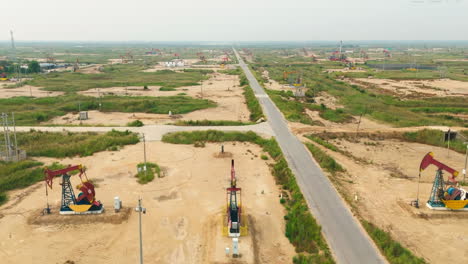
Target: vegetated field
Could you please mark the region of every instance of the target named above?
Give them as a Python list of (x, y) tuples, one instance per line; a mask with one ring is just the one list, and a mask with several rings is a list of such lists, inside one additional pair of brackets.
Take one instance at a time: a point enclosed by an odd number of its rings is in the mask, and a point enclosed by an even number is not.
[[(463, 113), (468, 111), (468, 97), (446, 97), (442, 98), (436, 97), (408, 100), (403, 101), (391, 95), (379, 93), (378, 91), (369, 90), (334, 79), (334, 76), (321, 72), (321, 65), (292, 65), (286, 69), (284, 66), (269, 65), (259, 65), (257, 64), (252, 67), (258, 72), (263, 72), (264, 69), (268, 70), (270, 78), (283, 83), (282, 76), (284, 70), (296, 70), (302, 72), (303, 82), (308, 88), (305, 99), (301, 99), (299, 103), (294, 102), (296, 110), (291, 114), (287, 111), (283, 111), (287, 117), (292, 115), (294, 121), (306, 120), (303, 109), (307, 108), (320, 111), (320, 106), (312, 103), (310, 103), (319, 92), (325, 92), (337, 98), (339, 103), (345, 106), (341, 109), (336, 109), (333, 114), (329, 111), (330, 115), (321, 113), (321, 117), (326, 119), (335, 120), (347, 120), (346, 115), (358, 116), (362, 114), (376, 120), (400, 127), (405, 126), (439, 125), (456, 126), (467, 126), (467, 121), (452, 115), (448, 115), (443, 113)], [(290, 95), (284, 103), (294, 104), (290, 102), (293, 99)], [(269, 94), (277, 94), (281, 92), (274, 91)], [(337, 114), (343, 116), (336, 119)], [(260, 78), (261, 81), (268, 81)], [(441, 113), (437, 115), (433, 113)]]
[[(87, 176), (97, 183), (96, 198), (102, 202), (106, 208), (104, 215), (92, 215), (67, 217), (58, 214), (61, 192), (58, 177), (54, 183), (53, 189), (48, 191), (52, 214), (43, 216), (41, 212), (46, 203), (44, 184), (38, 183), (30, 188), (10, 192), (11, 201), (0, 208), (0, 236), (11, 237), (10, 242), (2, 247), (3, 261), (7, 263), (31, 263), (31, 259), (37, 262), (51, 262), (56, 263), (93, 261), (106, 264), (123, 262), (128, 263), (138, 261), (138, 238), (134, 231), (138, 223), (138, 214), (133, 212), (140, 195), (147, 212), (142, 217), (142, 232), (158, 236), (143, 235), (143, 243), (150, 246), (144, 249), (144, 262), (169, 263), (227, 263), (233, 259), (224, 253), (226, 247), (231, 247), (233, 239), (222, 236), (223, 214), (226, 209), (226, 189), (229, 185), (231, 158), (235, 160), (238, 187), (242, 188), (242, 199), (243, 213), (249, 229), (248, 235), (239, 238), (242, 256), (238, 259), (243, 263), (291, 263), (296, 251), (285, 235), (285, 211), (280, 202), (280, 191), (270, 171), (269, 161), (261, 160), (260, 155), (265, 153), (259, 145), (243, 142), (207, 143), (204, 147), (170, 144), (154, 141), (146, 143), (148, 162), (158, 164), (164, 173), (145, 184), (139, 184), (135, 177), (137, 165), (143, 162), (143, 143), (126, 146), (118, 151), (96, 153), (91, 156), (60, 159), (63, 164), (83, 164), (87, 169)], [(115, 214), (112, 205), (115, 196), (119, 196), (123, 203), (123, 211)], [(226, 156), (218, 156), (222, 143), (225, 148)], [(54, 162), (56, 158), (37, 158), (43, 162)], [(78, 177), (74, 176), (70, 178), (73, 186), (79, 183)], [(90, 246), (94, 248), (85, 254), (79, 250)], [(43, 254), (52, 247), (55, 254)], [(306, 230), (314, 223), (304, 222)], [(12, 254), (18, 250), (29, 254)], [(59, 241), (73, 241), (73, 243), (55, 243)], [(301, 206), (308, 215), (307, 206)], [(304, 243), (308, 248), (312, 245)]]
[(50, 91), (60, 91), (71, 92), (82, 91), (94, 88), (101, 88), (121, 86), (132, 86), (157, 85), (166, 88), (173, 88), (183, 86), (195, 85), (201, 80), (207, 79), (206, 75), (208, 71), (200, 71), (194, 70), (183, 72), (177, 72), (170, 70), (164, 70), (150, 73), (142, 71), (146, 68), (142, 65), (125, 64), (121, 65), (109, 65), (104, 67), (103, 73), (89, 74), (76, 73), (66, 72), (35, 75), (33, 80), (26, 82), (30, 85), (44, 87), (43, 89)]
[(97, 152), (108, 150), (115, 151), (126, 145), (139, 143), (139, 139), (137, 134), (127, 131), (119, 131), (113, 130), (106, 133), (101, 133), (89, 132), (81, 133), (65, 132), (61, 133), (53, 132), (44, 132), (31, 130), (30, 132), (21, 132), (17, 134), (18, 147), (27, 151), (28, 156), (39, 157), (49, 157), (60, 158), (78, 156), (89, 156)]
[(32, 125), (47, 121), (55, 117), (64, 115), (70, 112), (86, 111), (99, 109), (103, 112), (120, 112), (133, 113), (137, 112), (166, 114), (170, 111), (175, 114), (181, 114), (217, 106), (214, 102), (204, 99), (198, 99), (186, 96), (147, 97), (106, 96), (99, 98), (77, 95), (65, 95), (67, 96), (38, 98), (23, 97), (19, 97), (4, 99), (0, 99), (0, 112), (14, 112), (17, 125)]

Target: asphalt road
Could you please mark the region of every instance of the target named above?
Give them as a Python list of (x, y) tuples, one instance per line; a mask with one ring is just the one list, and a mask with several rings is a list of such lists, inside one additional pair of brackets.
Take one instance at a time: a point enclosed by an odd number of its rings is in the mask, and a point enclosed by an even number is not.
[(261, 105), (279, 144), (287, 160), (290, 167), (296, 176), (298, 184), (313, 214), (321, 226), (327, 241), (338, 263), (368, 264), (377, 263), (386, 263), (378, 250), (358, 221), (352, 215), (335, 189), (332, 184), (312, 158), (310, 154), (305, 147), (289, 129), (282, 115), (257, 81), (247, 66), (240, 57), (236, 50), (235, 52), (240, 66), (243, 70)]

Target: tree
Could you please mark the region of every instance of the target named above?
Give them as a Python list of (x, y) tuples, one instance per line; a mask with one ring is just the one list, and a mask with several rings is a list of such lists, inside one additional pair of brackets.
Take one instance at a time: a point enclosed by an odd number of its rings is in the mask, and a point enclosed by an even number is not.
[(39, 63), (36, 61), (31, 61), (28, 66), (30, 72), (33, 73), (39, 73), (41, 71)]

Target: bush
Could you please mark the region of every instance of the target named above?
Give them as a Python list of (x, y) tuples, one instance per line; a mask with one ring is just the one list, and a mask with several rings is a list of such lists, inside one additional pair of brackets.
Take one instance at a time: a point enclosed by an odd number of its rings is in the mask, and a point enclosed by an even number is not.
[(146, 90), (148, 90), (148, 86), (146, 85), (144, 85), (143, 89)]
[(262, 160), (268, 160), (269, 159), (267, 155), (262, 154), (261, 157)]
[(156, 173), (159, 177), (161, 177), (160, 173), (161, 173), (160, 167), (155, 163), (147, 162), (146, 165), (146, 173), (144, 169), (145, 163), (139, 163), (137, 166), (138, 173), (134, 176), (138, 178), (138, 182), (141, 184), (145, 184), (151, 182), (154, 178)]
[(264, 117), (262, 108), (255, 95), (251, 87), (249, 86), (245, 86), (243, 95), (244, 94), (247, 106), (250, 112), (250, 116), (249, 117), (250, 121), (255, 122), (261, 118)]
[(139, 120), (135, 120), (133, 121), (128, 123), (127, 126), (130, 127), (140, 127), (144, 126), (143, 122)]
[(159, 91), (176, 91), (176, 89), (175, 88), (167, 87), (161, 87), (160, 86)]

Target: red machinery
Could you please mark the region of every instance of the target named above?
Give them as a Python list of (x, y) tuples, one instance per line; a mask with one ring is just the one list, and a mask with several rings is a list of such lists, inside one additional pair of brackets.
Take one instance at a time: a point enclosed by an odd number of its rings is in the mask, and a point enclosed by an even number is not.
[[(53, 178), (62, 175), (62, 196), (60, 214), (78, 214), (103, 213), (103, 206), (100, 202), (95, 200), (95, 193), (94, 186), (88, 179), (85, 173), (85, 171), (82, 165), (77, 165), (75, 166), (70, 166), (66, 168), (53, 171), (47, 168), (44, 169), (46, 188), (46, 194), (48, 197), (47, 186), (49, 186), (52, 190)], [(81, 191), (76, 199), (70, 180), (71, 175), (69, 173), (73, 171), (79, 171), (80, 183), (77, 188)], [(50, 213), (49, 203), (47, 203), (46, 213)], [(85, 179), (83, 181), (83, 174)]]
[[(433, 153), (429, 151), (424, 157), (420, 164), (420, 171), (422, 171), (432, 164), (438, 168), (429, 199), (426, 204), (430, 209), (439, 210), (445, 210), (449, 209), (454, 210), (468, 210), (468, 196), (465, 190), (456, 186), (457, 182), (455, 178), (458, 176), (459, 172), (435, 159)], [(443, 177), (443, 171), (446, 171), (452, 175), (448, 178), (450, 183), (445, 183)]]
[(234, 160), (232, 160), (231, 165), (231, 180), (230, 187), (226, 189), (227, 191), (227, 219), (228, 237), (237, 237), (241, 235), (241, 225), (243, 224), (241, 218), (241, 188), (236, 188), (236, 179), (234, 165)]

